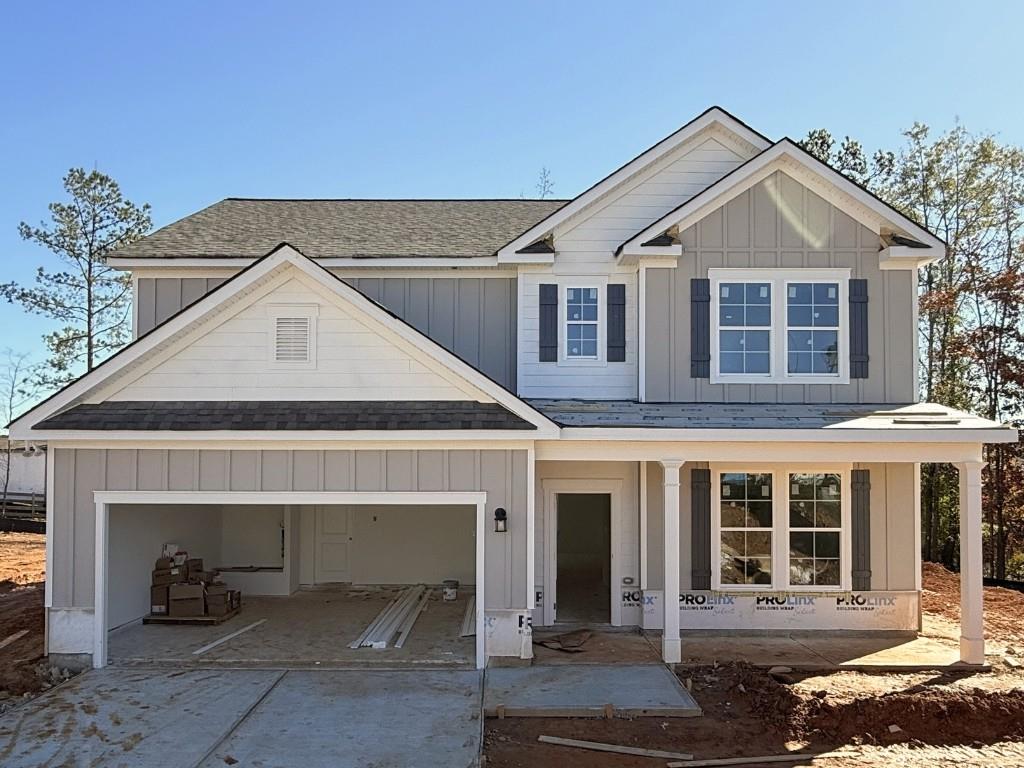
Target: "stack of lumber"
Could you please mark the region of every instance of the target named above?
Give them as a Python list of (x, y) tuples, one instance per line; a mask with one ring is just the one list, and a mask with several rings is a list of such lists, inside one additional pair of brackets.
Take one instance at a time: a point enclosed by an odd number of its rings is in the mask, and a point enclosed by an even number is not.
[(402, 647), (420, 614), (425, 608), (431, 592), (423, 585), (417, 585), (404, 590), (382, 610), (358, 638), (349, 644), (350, 648), (370, 647), (376, 649), (383, 649), (391, 645), (396, 648)]

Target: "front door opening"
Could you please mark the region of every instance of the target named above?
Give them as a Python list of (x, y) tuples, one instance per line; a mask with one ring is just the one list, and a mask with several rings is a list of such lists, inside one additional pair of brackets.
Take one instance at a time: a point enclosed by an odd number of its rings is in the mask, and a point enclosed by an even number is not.
[(611, 585), (611, 498), (609, 494), (582, 494), (569, 493), (557, 495), (557, 566), (556, 583), (557, 621), (571, 623), (610, 623)]

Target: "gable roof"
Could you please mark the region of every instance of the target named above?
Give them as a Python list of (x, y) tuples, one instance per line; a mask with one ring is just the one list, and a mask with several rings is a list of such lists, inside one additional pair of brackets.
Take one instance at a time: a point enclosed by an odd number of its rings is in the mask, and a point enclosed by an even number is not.
[(497, 251), (499, 261), (531, 261), (528, 248), (538, 240), (547, 236), (560, 224), (606, 195), (613, 189), (702, 131), (717, 124), (759, 152), (772, 145), (770, 140), (722, 108), (714, 105), (677, 130), (620, 167), (565, 204), (512, 239)]
[(358, 258), (373, 259), (427, 257), (465, 258), (491, 256), (510, 238), (563, 206), (566, 200), (429, 200), (273, 199), (227, 198), (162, 228), (112, 254), (112, 259), (141, 258), (260, 258), (283, 241), (289, 243), (310, 258)]
[[(635, 234), (616, 249), (616, 256), (636, 258), (653, 252), (650, 247), (665, 248), (662, 237), (671, 229), (682, 231), (778, 170), (789, 173), (817, 193), (863, 222), (867, 220), (875, 223), (879, 229), (889, 228), (888, 235), (893, 242), (880, 251), (880, 258), (896, 267), (901, 260), (911, 267), (941, 257), (945, 249), (945, 243), (931, 232), (840, 172), (818, 159), (787, 137), (782, 139), (727, 174), (716, 182)], [(675, 255), (681, 255), (681, 247), (674, 244)]]
[(360, 318), (393, 337), (397, 343), (419, 351), (435, 366), (445, 370), (471, 390), (481, 393), (537, 428), (537, 434), (557, 434), (556, 424), (501, 385), (406, 322), (288, 244), (282, 243), (267, 254), (113, 355), (94, 369), (75, 380), (9, 424), (12, 439), (42, 439), (42, 434), (33, 431), (43, 421), (84, 400), (115, 380), (117, 376), (141, 365), (207, 320), (214, 317), (234, 299), (242, 299), (260, 284), (278, 274), (287, 265), (294, 267), (327, 290), (339, 295)]

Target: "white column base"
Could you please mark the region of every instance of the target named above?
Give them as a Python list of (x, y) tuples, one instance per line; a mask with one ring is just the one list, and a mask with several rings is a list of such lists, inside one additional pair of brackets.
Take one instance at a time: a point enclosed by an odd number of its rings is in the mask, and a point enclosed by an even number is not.
[(668, 664), (681, 663), (681, 638), (673, 638), (663, 637), (662, 646), (662, 657), (664, 662)]
[(980, 665), (985, 664), (985, 648), (983, 639), (969, 638), (961, 636), (960, 641), (960, 661), (965, 664)]

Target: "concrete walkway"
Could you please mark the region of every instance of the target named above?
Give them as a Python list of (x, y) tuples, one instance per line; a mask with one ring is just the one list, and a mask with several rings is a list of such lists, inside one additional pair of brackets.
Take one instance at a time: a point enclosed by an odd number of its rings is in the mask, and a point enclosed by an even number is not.
[(487, 716), (536, 717), (587, 717), (613, 714), (624, 717), (693, 717), (702, 715), (700, 707), (671, 671), (662, 664), (642, 665), (617, 664), (613, 665), (582, 664), (574, 665), (491, 668), (486, 671), (484, 695), (484, 711)]
[(481, 748), (481, 675), (475, 671), (264, 670), (110, 669), (89, 672), (0, 717), (0, 765), (9, 768), (48, 765), (73, 766), (218, 766), (290, 766), (343, 768), (372, 765), (376, 767), (421, 765), (476, 766)]

